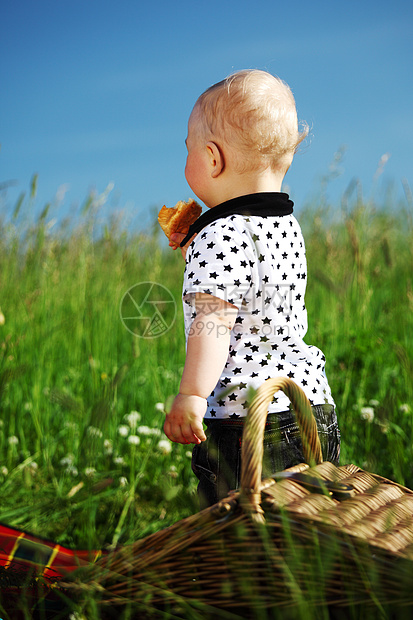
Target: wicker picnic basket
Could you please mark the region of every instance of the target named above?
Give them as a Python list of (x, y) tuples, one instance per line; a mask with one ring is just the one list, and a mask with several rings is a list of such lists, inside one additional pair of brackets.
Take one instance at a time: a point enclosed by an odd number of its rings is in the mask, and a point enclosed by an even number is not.
[[(410, 606), (413, 599), (413, 491), (353, 465), (336, 466), (322, 460), (321, 447), (310, 405), (301, 389), (288, 378), (268, 379), (259, 389), (250, 407), (243, 437), (241, 488), (217, 504), (133, 544), (119, 549), (79, 572), (75, 578), (62, 584), (69, 596), (85, 600), (91, 597), (101, 607), (102, 617), (111, 617), (128, 608), (132, 618), (157, 617), (166, 611), (177, 618), (235, 617), (262, 618), (298, 618), (297, 609), (317, 610), (321, 607), (347, 611), (351, 605), (373, 610), (387, 605)], [(262, 480), (263, 434), (267, 410), (275, 392), (281, 389), (287, 394), (294, 408), (301, 431), (306, 462)]]

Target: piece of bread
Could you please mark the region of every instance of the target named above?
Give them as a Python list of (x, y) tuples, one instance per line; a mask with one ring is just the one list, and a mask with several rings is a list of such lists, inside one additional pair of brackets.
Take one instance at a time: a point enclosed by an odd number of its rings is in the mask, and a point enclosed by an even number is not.
[[(191, 224), (198, 218), (202, 211), (202, 209), (198, 203), (192, 199), (191, 199), (186, 202), (180, 201), (173, 207), (168, 208), (165, 206), (162, 207), (158, 215), (158, 221), (165, 234), (169, 240), (172, 233), (187, 233)], [(174, 243), (174, 247), (178, 247), (178, 245)]]

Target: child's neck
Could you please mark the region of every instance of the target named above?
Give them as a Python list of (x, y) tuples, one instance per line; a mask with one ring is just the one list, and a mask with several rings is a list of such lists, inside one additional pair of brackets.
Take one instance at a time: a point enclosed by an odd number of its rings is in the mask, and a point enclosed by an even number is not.
[(229, 176), (225, 179), (225, 183), (221, 183), (218, 202), (210, 206), (212, 207), (237, 197), (256, 193), (269, 192), (280, 192), (285, 173), (269, 170), (265, 170), (258, 173), (244, 174), (234, 174)]

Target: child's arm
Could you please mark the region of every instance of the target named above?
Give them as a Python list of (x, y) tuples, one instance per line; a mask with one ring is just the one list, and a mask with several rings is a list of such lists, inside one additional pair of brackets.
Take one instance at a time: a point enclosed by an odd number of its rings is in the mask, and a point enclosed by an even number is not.
[(164, 427), (165, 434), (173, 441), (180, 443), (193, 443), (197, 444), (206, 439), (202, 424), (207, 405), (206, 399), (217, 384), (228, 357), (231, 331), (235, 322), (238, 311), (236, 307), (214, 296), (198, 292), (195, 297), (196, 317), (193, 322), (188, 336), (186, 360), (180, 386), (179, 394), (175, 397), (170, 411), (167, 415)]

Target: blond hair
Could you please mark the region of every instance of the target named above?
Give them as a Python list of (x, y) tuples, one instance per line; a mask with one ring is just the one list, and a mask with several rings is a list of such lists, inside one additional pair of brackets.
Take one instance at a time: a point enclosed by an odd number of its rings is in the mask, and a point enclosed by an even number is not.
[(198, 99), (193, 110), (198, 115), (203, 133), (207, 139), (223, 140), (232, 151), (235, 167), (238, 172), (266, 167), (288, 169), (298, 146), (307, 135), (309, 129), (306, 125), (299, 132), (295, 101), (289, 86), (279, 78), (260, 70), (241, 70), (207, 89)]

